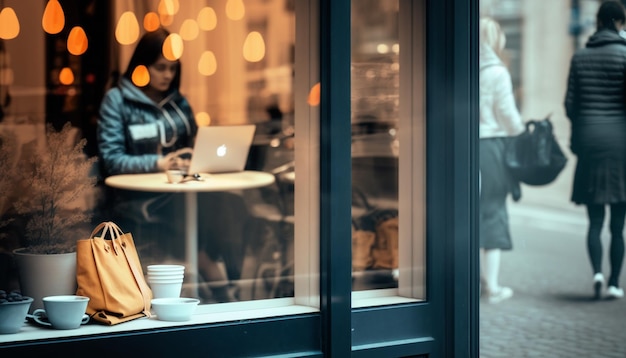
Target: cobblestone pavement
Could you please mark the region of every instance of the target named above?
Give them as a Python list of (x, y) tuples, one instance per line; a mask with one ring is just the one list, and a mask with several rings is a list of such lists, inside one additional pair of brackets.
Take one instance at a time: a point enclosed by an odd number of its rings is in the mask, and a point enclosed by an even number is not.
[[(509, 204), (514, 250), (503, 253), (500, 283), (514, 289), (514, 297), (498, 304), (480, 303), (480, 358), (567, 357), (626, 358), (626, 299), (592, 301), (592, 274), (586, 251), (585, 237), (587, 227), (584, 209), (570, 205), (561, 209), (522, 203)], [(603, 233), (605, 277), (609, 274), (607, 252), (609, 239), (605, 229)], [(626, 286), (625, 274), (623, 269), (620, 286)]]

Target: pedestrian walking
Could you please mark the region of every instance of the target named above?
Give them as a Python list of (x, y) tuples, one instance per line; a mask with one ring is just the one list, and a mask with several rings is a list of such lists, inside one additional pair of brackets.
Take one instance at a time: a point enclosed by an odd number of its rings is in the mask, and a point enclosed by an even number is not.
[(505, 45), (505, 35), (498, 23), (490, 18), (481, 18), (480, 25), (480, 165), (481, 180), (480, 213), (481, 283), (481, 293), (489, 303), (498, 303), (513, 296), (513, 289), (499, 285), (499, 275), (502, 250), (511, 250), (512, 246), (506, 200), (509, 193), (513, 194), (515, 199), (519, 199), (520, 195), (519, 185), (506, 170), (504, 163), (504, 153), (507, 141), (524, 131), (524, 125), (515, 102), (510, 74), (500, 57)]
[(625, 20), (625, 9), (619, 1), (607, 1), (602, 3), (597, 13), (597, 30), (589, 39), (585, 47), (576, 51), (571, 60), (565, 102), (566, 113), (571, 123), (571, 149), (578, 159), (574, 175), (571, 199), (575, 204), (586, 206), (589, 223), (587, 237), (587, 248), (593, 272), (592, 285), (595, 299), (599, 299), (606, 281), (602, 271), (603, 248), (601, 237), (606, 207), (610, 208), (609, 230), (610, 234), (610, 274), (605, 295), (609, 298), (622, 298), (624, 294), (623, 289), (619, 287), (619, 279), (624, 257), (624, 242), (623, 233), (626, 210), (626, 39), (620, 36)]

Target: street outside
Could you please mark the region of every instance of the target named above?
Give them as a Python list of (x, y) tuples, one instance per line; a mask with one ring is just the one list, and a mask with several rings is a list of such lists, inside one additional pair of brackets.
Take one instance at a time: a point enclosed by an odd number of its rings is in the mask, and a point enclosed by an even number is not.
[[(523, 187), (521, 202), (510, 202), (509, 209), (514, 249), (503, 253), (500, 283), (514, 289), (514, 297), (497, 304), (480, 303), (480, 358), (565, 357), (626, 358), (626, 299), (593, 301), (592, 273), (586, 251), (587, 218), (584, 207), (575, 205), (569, 201), (572, 173), (576, 162), (573, 157), (556, 182), (544, 187)], [(608, 234), (605, 227), (602, 235), (605, 255), (603, 261), (605, 277), (608, 277)], [(620, 287), (626, 286), (626, 273), (622, 272)]]

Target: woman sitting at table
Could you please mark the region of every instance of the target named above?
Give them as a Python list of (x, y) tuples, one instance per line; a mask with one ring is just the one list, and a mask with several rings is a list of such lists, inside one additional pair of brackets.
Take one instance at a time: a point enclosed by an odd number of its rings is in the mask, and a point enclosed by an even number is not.
[[(181, 72), (181, 61), (170, 61), (162, 55), (163, 43), (169, 34), (164, 28), (145, 34), (138, 43), (126, 71), (115, 86), (108, 90), (101, 105), (97, 133), (101, 169), (105, 177), (110, 175), (160, 172), (177, 167), (177, 149), (192, 147), (197, 128), (192, 110), (187, 100), (179, 91)], [(240, 230), (241, 225), (231, 225), (220, 216), (229, 209), (228, 205), (239, 205), (234, 194), (222, 193), (201, 193), (198, 200), (200, 213), (198, 269), (211, 288), (212, 297), (219, 302), (234, 301), (228, 287), (228, 282), (217, 262), (223, 252), (232, 255), (224, 258), (227, 267), (236, 267), (243, 258), (231, 254), (243, 250), (240, 233), (232, 230)], [(181, 229), (183, 224), (181, 215), (177, 215), (184, 206), (181, 195), (116, 191), (112, 210), (120, 214), (121, 219), (134, 215), (145, 221), (147, 216), (161, 218), (161, 222), (173, 224)], [(149, 74), (149, 83), (143, 86), (133, 83), (133, 73), (140, 66), (145, 66)], [(177, 237), (184, 237), (181, 231)]]

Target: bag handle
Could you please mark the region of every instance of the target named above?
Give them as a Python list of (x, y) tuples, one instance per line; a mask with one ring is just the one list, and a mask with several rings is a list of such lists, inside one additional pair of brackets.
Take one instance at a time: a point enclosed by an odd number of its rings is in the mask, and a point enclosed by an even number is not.
[(94, 229), (91, 234), (89, 238), (92, 239), (96, 236), (94, 235), (103, 229), (103, 228), (108, 227), (108, 222), (103, 222), (99, 224), (94, 228)]
[(90, 239), (93, 239), (98, 232), (102, 230), (101, 238), (105, 239), (107, 237), (107, 233), (109, 233), (111, 238), (111, 244), (116, 255), (119, 254), (119, 245), (114, 241), (120, 238), (121, 235), (123, 235), (121, 228), (114, 223), (109, 221), (110, 222), (103, 222), (96, 226), (90, 235)]

